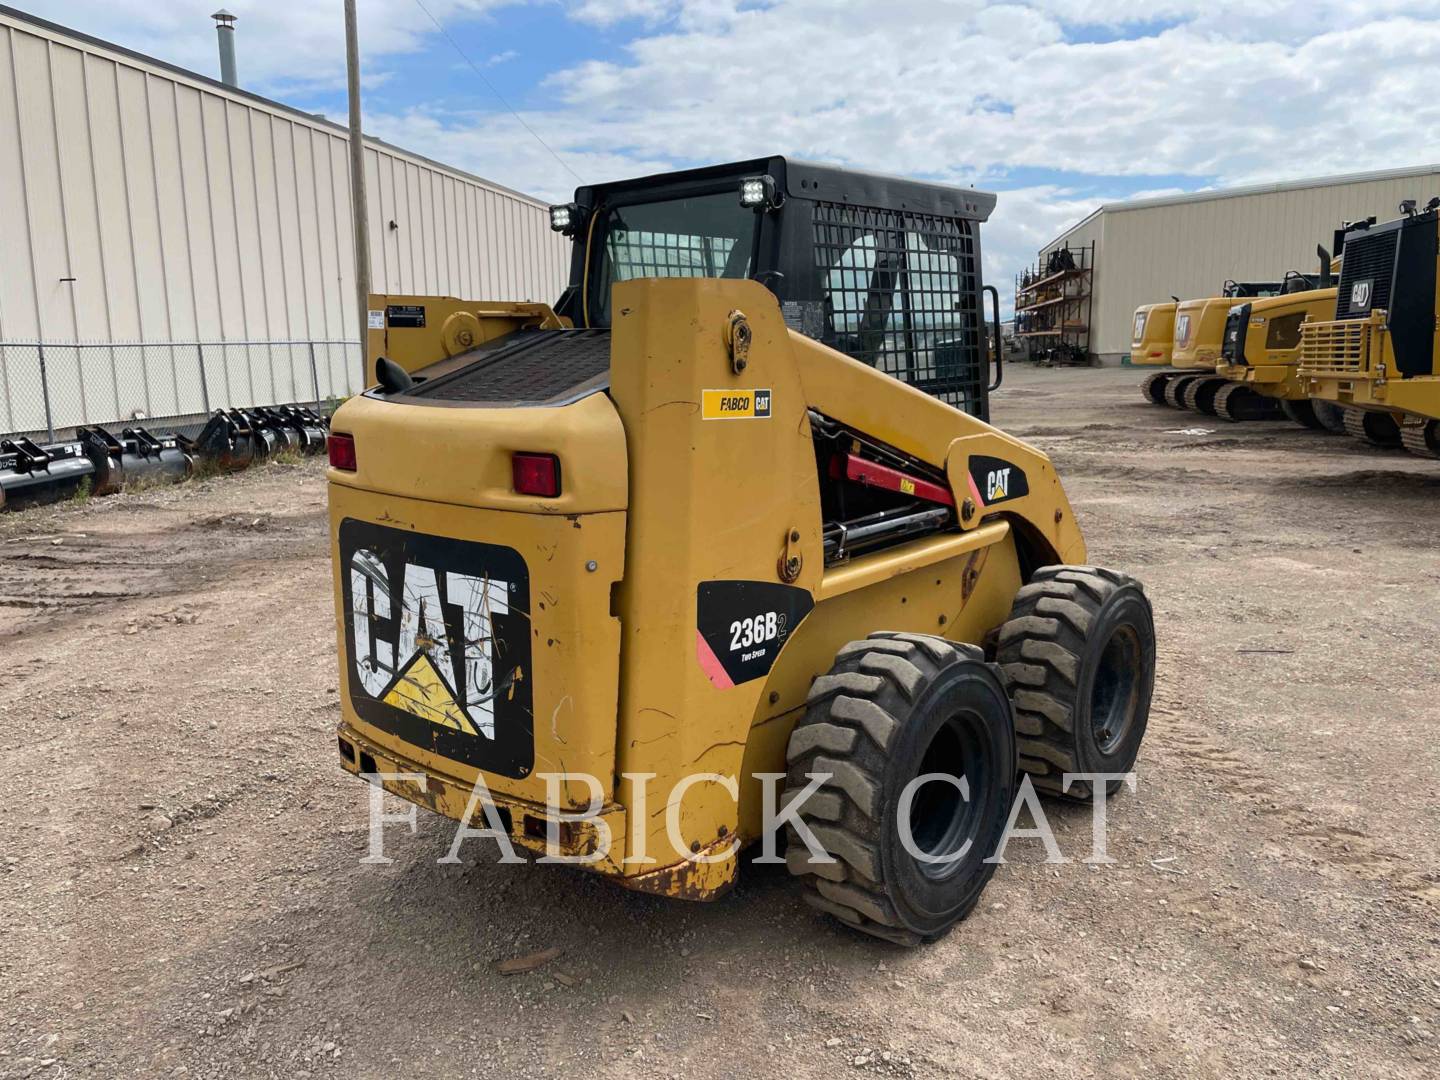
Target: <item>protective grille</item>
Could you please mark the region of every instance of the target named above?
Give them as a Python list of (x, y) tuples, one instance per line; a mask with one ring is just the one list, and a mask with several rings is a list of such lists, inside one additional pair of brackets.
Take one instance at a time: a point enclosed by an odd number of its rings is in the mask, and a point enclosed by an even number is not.
[(813, 211), (815, 259), (820, 270), (825, 308), (825, 343), (974, 415), (985, 416), (985, 382), (988, 374), (973, 223), (967, 220), (818, 202)]
[[(1336, 312), (1337, 319), (1347, 319), (1364, 316), (1373, 310), (1390, 310), (1396, 249), (1400, 233), (1398, 229), (1379, 232), (1372, 232), (1346, 242), (1343, 253)], [(1365, 280), (1372, 281), (1369, 305), (1352, 312), (1353, 284)]]
[(476, 361), (412, 389), (409, 396), (446, 401), (485, 404), (502, 403), (522, 405), (539, 405), (565, 400), (582, 387), (609, 373), (610, 333), (604, 329), (520, 331), (503, 340), (501, 347), (475, 351)]
[(1372, 375), (1373, 358), (1379, 350), (1373, 349), (1383, 325), (1378, 315), (1363, 319), (1302, 323), (1300, 329), (1300, 356), (1297, 373), (1303, 377), (1317, 377), (1343, 375), (1355, 377), (1368, 377)]

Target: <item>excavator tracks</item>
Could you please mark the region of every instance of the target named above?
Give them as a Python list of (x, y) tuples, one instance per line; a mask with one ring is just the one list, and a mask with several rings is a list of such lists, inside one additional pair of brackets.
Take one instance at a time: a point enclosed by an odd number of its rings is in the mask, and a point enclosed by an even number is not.
[(1231, 383), (1218, 391), (1214, 400), (1216, 415), (1223, 419), (1233, 422), (1273, 419), (1281, 415), (1277, 400), (1258, 394), (1252, 389), (1240, 383)]
[(1227, 380), (1220, 377), (1201, 377), (1189, 383), (1183, 394), (1183, 403), (1186, 408), (1210, 416), (1216, 415), (1215, 399), (1218, 394), (1227, 384)]
[(1168, 371), (1153, 372), (1145, 378), (1140, 385), (1142, 394), (1151, 404), (1160, 405), (1165, 405), (1165, 389), (1169, 381), (1175, 377), (1175, 373)]
[(1173, 408), (1182, 409), (1186, 408), (1184, 394), (1189, 385), (1202, 377), (1197, 375), (1180, 375), (1171, 379), (1164, 388), (1164, 402)]
[(1401, 426), (1400, 433), (1403, 446), (1412, 454), (1433, 459), (1440, 459), (1440, 420), (1428, 420), (1422, 417), (1407, 417)]
[(1373, 446), (1384, 448), (1394, 448), (1402, 445), (1402, 430), (1395, 417), (1387, 413), (1356, 408), (1346, 409), (1344, 420), (1346, 433)]

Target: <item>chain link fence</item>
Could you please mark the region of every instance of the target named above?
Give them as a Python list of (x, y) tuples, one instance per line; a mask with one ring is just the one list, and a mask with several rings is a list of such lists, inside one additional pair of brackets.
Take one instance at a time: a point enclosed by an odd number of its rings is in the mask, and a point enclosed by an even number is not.
[(359, 341), (242, 341), (95, 343), (0, 342), (0, 435), (24, 435), (53, 442), (82, 425), (142, 424), (150, 427), (179, 426), (202, 419), (214, 410), (299, 403), (319, 405), (363, 390), (363, 347)]

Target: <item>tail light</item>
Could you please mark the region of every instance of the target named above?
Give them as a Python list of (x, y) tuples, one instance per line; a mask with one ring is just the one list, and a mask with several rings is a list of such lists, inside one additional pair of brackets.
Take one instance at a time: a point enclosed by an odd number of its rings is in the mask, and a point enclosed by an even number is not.
[(327, 440), (329, 463), (331, 467), (346, 471), (357, 471), (356, 450), (353, 436), (345, 433), (331, 433)]
[(513, 485), (516, 493), (551, 498), (560, 496), (561, 488), (560, 466), (557, 455), (537, 453), (514, 453), (512, 460)]

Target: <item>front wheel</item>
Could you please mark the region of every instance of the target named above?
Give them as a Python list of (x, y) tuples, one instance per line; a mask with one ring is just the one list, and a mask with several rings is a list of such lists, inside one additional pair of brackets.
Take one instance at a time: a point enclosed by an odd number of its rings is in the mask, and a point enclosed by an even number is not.
[[(1012, 690), (1020, 765), (1040, 791), (1086, 800), (1093, 793), (1090, 782), (1073, 781), (1067, 791), (1062, 780), (1065, 773), (1126, 773), (1133, 767), (1147, 726), (1155, 672), (1156, 650), (1151, 606), (1139, 582), (1127, 575), (1098, 567), (1061, 565), (1040, 568), (1016, 595), (1010, 618), (1000, 629), (997, 658)], [(1107, 793), (1114, 794), (1123, 781), (1118, 778), (1107, 781)]]
[(1017, 771), (1012, 711), (1000, 673), (979, 648), (923, 634), (880, 633), (842, 647), (830, 672), (816, 680), (788, 744), (785, 801), (798, 797), (815, 776), (825, 778), (797, 812), (833, 862), (813, 856), (792, 826), (787, 829), (787, 865), (805, 882), (807, 902), (858, 930), (900, 944), (915, 945), (936, 939), (971, 912), (996, 866), (985, 861), (995, 850), (1015, 795)]

